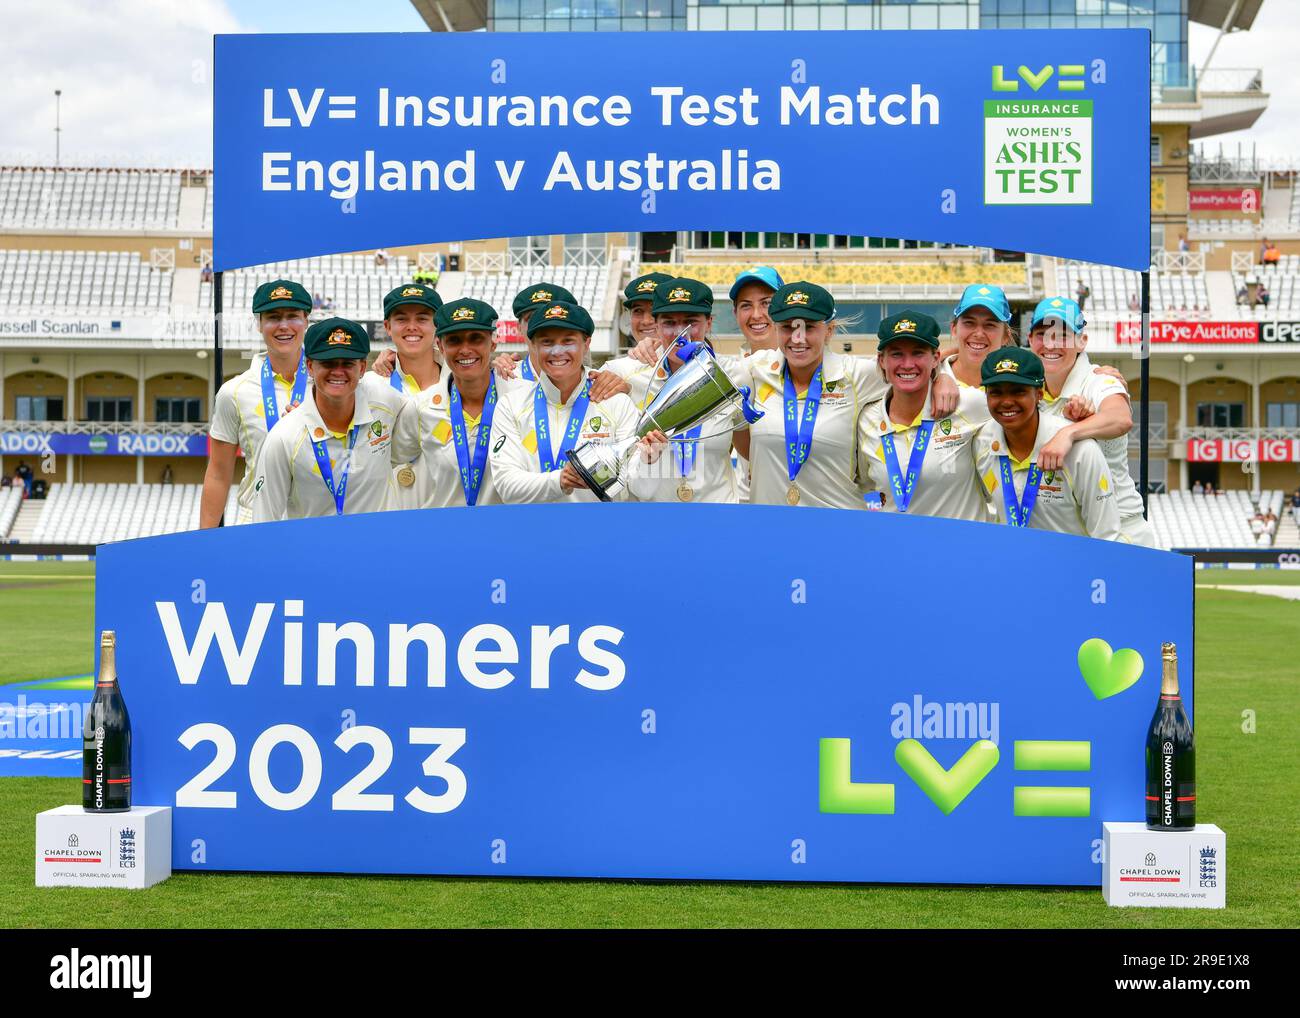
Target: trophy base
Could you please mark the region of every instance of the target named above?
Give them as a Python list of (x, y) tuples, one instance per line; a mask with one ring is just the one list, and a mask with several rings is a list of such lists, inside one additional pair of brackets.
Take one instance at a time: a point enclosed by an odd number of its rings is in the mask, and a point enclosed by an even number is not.
[(611, 502), (612, 498), (590, 468), (582, 462), (580, 458), (574, 454), (578, 450), (574, 450), (565, 454), (567, 461), (574, 468), (588, 488), (603, 502)]

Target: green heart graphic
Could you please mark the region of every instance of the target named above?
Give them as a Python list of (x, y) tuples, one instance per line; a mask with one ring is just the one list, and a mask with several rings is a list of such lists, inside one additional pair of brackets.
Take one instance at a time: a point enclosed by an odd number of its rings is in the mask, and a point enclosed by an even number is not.
[(946, 815), (950, 814), (998, 763), (1000, 751), (993, 742), (986, 740), (975, 741), (950, 770), (945, 770), (922, 744), (914, 739), (905, 739), (897, 744), (895, 754), (897, 763), (941, 810)]
[(1080, 645), (1077, 656), (1079, 669), (1085, 681), (1097, 699), (1101, 700), (1121, 693), (1137, 682), (1143, 673), (1144, 667), (1143, 659), (1139, 652), (1130, 648), (1124, 648), (1114, 651), (1106, 641), (1093, 637)]
[(1028, 67), (1024, 65), (1020, 65), (1018, 71), (1020, 75), (1031, 87), (1035, 91), (1039, 90), (1052, 74), (1052, 65), (1046, 66), (1036, 73), (1031, 72)]

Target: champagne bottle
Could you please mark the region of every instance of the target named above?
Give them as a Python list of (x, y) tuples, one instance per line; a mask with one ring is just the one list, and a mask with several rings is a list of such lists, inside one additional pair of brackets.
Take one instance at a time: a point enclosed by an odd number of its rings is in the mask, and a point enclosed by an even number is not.
[(83, 731), (83, 809), (89, 812), (123, 812), (131, 809), (131, 733), (129, 719), (117, 679), (115, 659), (115, 632), (103, 631), (101, 639), (100, 665), (94, 693)]
[(1162, 644), (1162, 684), (1160, 698), (1149, 731), (1146, 748), (1146, 827), (1152, 830), (1168, 830), (1189, 829), (1195, 826), (1195, 751), (1193, 731), (1179, 694), (1176, 647), (1171, 642)]

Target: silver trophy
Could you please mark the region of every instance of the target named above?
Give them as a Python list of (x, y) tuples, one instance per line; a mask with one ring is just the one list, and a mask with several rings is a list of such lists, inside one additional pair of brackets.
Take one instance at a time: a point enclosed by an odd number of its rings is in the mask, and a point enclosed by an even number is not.
[[(626, 467), (635, 454), (638, 442), (657, 429), (674, 442), (699, 441), (746, 426), (764, 416), (751, 402), (750, 388), (733, 384), (707, 344), (692, 342), (684, 332), (673, 343), (683, 365), (670, 374), (653, 400), (641, 413), (634, 437), (615, 442), (598, 440), (585, 443), (569, 452), (567, 458), (589, 488), (603, 501), (610, 501), (626, 483)], [(692, 428), (710, 422), (718, 426), (711, 434), (688, 439), (681, 436)], [(658, 364), (661, 368), (669, 357), (666, 351)]]

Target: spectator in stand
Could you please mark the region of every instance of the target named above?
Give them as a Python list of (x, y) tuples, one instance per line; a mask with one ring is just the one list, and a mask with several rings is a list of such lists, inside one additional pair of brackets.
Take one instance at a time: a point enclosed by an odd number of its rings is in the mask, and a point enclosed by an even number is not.
[(1268, 307), (1269, 299), (1270, 295), (1265, 285), (1261, 282), (1258, 287), (1257, 294), (1257, 299), (1259, 304), (1266, 308)]
[(1275, 265), (1280, 261), (1281, 253), (1279, 248), (1272, 242), (1266, 239), (1264, 242), (1261, 260), (1264, 265)]
[(170, 463), (165, 465), (161, 478), (161, 483), (165, 485), (169, 485), (173, 483), (173, 475)]
[(33, 472), (30, 466), (25, 463), (25, 461), (20, 461), (16, 469), (16, 474), (23, 484), (25, 493), (25, 497), (30, 497), (31, 493), (32, 485)]
[(1290, 500), (1293, 516), (1297, 526), (1300, 526), (1300, 488), (1297, 488), (1293, 493)]
[(1197, 480), (1192, 487), (1192, 493), (1200, 495), (1204, 494), (1204, 487), (1201, 481)]
[(1278, 520), (1276, 515), (1271, 508), (1264, 514), (1265, 530), (1271, 537), (1276, 533)]
[(0, 488), (8, 488), (12, 486), (12, 479), (8, 474), (0, 475)]
[(1180, 253), (1186, 253), (1190, 251), (1190, 245), (1185, 233), (1180, 235), (1179, 248)]
[(12, 486), (18, 489), (22, 495), (23, 498), (26, 498), (28, 494), (25, 487), (24, 481), (20, 472), (16, 471), (11, 482)]
[(1248, 301), (1248, 291), (1247, 286), (1243, 283), (1237, 292), (1236, 301), (1239, 306), (1245, 306)]
[(1128, 300), (1128, 306), (1130, 311), (1135, 312), (1140, 312), (1140, 302), (1138, 294), (1134, 293), (1130, 293)]
[(374, 262), (377, 267), (387, 267), (389, 256), (385, 249), (380, 248), (375, 251), (374, 258)]
[(318, 311), (322, 309), (324, 305), (324, 301), (321, 295), (314, 293), (312, 297), (312, 311)]
[(1087, 299), (1091, 296), (1091, 291), (1087, 284), (1080, 278), (1076, 290), (1076, 302), (1081, 312), (1085, 309)]
[(322, 303), (322, 309), (328, 312), (334, 311), (336, 306), (333, 298), (329, 296), (324, 296)]
[(213, 280), (213, 271), (210, 260), (205, 262), (201, 271), (201, 283), (211, 283)]
[(1214, 487), (1212, 483), (1207, 481), (1205, 485), (1204, 492), (1207, 496), (1211, 496), (1216, 494)]

